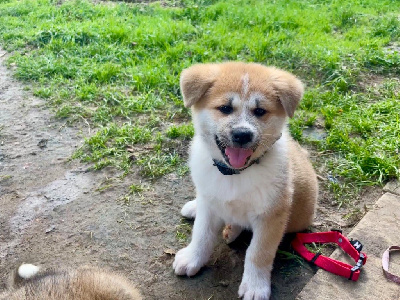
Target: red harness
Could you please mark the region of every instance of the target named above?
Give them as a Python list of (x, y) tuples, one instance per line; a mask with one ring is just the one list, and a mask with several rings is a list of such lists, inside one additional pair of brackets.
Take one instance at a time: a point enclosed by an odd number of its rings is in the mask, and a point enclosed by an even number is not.
[[(362, 244), (356, 240), (349, 241), (346, 237), (342, 235), (340, 231), (335, 231), (333, 230), (328, 232), (314, 233), (297, 233), (295, 238), (292, 242), (292, 247), (304, 258), (308, 261), (311, 262), (325, 270), (334, 274), (348, 278), (350, 280), (357, 281), (359, 277), (361, 267), (366, 263), (367, 257), (365, 253), (361, 252), (362, 248)], [(321, 253), (312, 253), (306, 248), (304, 244), (315, 243), (336, 243), (348, 254), (353, 258), (356, 263), (353, 267), (346, 263), (332, 259), (328, 257), (321, 255)]]

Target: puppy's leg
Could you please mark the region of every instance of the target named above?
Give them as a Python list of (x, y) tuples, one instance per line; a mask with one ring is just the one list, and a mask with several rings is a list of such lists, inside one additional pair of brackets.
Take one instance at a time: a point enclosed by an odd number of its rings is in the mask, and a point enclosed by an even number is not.
[(223, 230), (222, 234), (223, 238), (227, 244), (229, 244), (235, 240), (239, 236), (242, 231), (242, 227), (237, 225), (227, 224)]
[(185, 204), (182, 208), (181, 211), (181, 215), (189, 219), (193, 219), (196, 217), (196, 213), (197, 199), (190, 201)]
[(192, 276), (196, 274), (200, 269), (209, 259), (211, 255), (219, 233), (223, 224), (222, 220), (214, 215), (210, 209), (199, 199), (197, 202), (197, 212), (193, 230), (192, 239), (189, 245), (177, 252), (173, 265), (176, 275), (183, 275)]
[(289, 213), (289, 209), (281, 209), (279, 210), (267, 215), (261, 215), (257, 217), (252, 225), (253, 233), (252, 241), (246, 253), (243, 278), (239, 288), (239, 297), (243, 297), (244, 300), (268, 300), (271, 293), (271, 284), (270, 280), (273, 262), (275, 257), (278, 246), (284, 233), (287, 220)]

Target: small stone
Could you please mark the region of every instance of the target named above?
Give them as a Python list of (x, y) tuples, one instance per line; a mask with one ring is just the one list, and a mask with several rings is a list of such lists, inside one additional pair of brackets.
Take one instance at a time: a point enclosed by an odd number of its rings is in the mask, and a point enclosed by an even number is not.
[(230, 283), (228, 282), (230, 281), (227, 281), (223, 280), (219, 282), (219, 285), (224, 287), (228, 287)]
[(55, 230), (57, 228), (53, 225), (51, 226), (50, 227), (46, 229), (45, 233), (47, 234)]
[(42, 149), (46, 147), (47, 147), (47, 145), (48, 139), (42, 139), (38, 142), (37, 146)]
[(400, 181), (395, 180), (391, 180), (393, 181), (388, 182), (385, 186), (383, 190), (386, 192), (389, 192), (398, 195), (400, 195)]
[(175, 255), (176, 253), (176, 251), (172, 249), (164, 249), (164, 251), (162, 251), (166, 254), (171, 255)]

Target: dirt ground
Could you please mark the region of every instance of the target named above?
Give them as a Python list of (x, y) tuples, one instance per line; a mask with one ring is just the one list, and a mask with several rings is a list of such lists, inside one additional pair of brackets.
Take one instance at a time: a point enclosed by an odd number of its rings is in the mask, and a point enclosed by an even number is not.
[[(218, 244), (211, 260), (198, 276), (191, 278), (176, 277), (172, 269), (173, 253), (186, 245), (177, 239), (176, 233), (181, 223), (179, 212), (183, 204), (194, 197), (194, 190), (189, 175), (181, 178), (172, 174), (156, 181), (147, 182), (151, 189), (125, 202), (120, 199), (127, 193), (129, 185), (145, 181), (135, 171), (122, 180), (115, 179), (120, 174), (115, 170), (89, 171), (89, 166), (69, 159), (74, 150), (81, 145), (89, 130), (84, 123), (72, 127), (66, 126), (65, 121), (55, 120), (51, 111), (47, 109), (43, 101), (34, 97), (27, 87), (12, 79), (11, 72), (3, 65), (7, 55), (0, 49), (0, 247), (0, 290), (5, 287), (7, 274), (21, 262), (33, 263), (46, 267), (69, 266), (73, 267), (83, 264), (99, 265), (121, 273), (134, 282), (147, 299), (236, 299), (242, 273), (246, 245), (250, 242), (251, 234), (244, 234), (231, 246), (225, 245), (222, 241)], [(272, 299), (294, 299), (317, 269), (306, 264), (279, 254), (276, 260), (272, 279), (273, 291)], [(333, 206), (322, 191), (316, 219), (316, 230), (350, 226), (342, 218), (345, 212)], [(378, 198), (381, 190), (372, 190), (359, 206), (366, 207)], [(283, 245), (282, 250), (291, 252), (288, 246)], [(111, 184), (111, 188), (101, 188)]]

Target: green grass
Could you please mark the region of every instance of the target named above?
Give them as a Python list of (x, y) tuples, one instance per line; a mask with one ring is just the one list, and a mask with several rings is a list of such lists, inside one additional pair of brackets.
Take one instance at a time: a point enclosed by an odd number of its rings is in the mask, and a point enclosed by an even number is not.
[(4, 182), (7, 181), (7, 180), (12, 178), (12, 175), (1, 175), (0, 178), (0, 182)]
[(190, 221), (182, 218), (180, 224), (176, 226), (176, 240), (182, 244), (186, 244), (188, 242), (189, 238), (191, 235), (193, 222)]
[[(143, 176), (158, 177), (170, 172), (186, 173), (188, 168), (184, 166), (188, 141), (193, 135), (189, 111), (183, 107), (179, 90), (179, 75), (182, 69), (199, 62), (216, 62), (236, 60), (274, 65), (295, 73), (307, 84), (307, 92), (294, 120), (290, 122), (291, 133), (301, 142), (312, 145), (316, 151), (324, 155), (323, 165), (333, 180), (326, 182), (339, 199), (343, 196), (339, 191), (357, 191), (364, 185), (380, 184), (391, 178), (399, 178), (400, 120), (399, 82), (400, 68), (399, 42), (400, 34), (400, 2), (391, 0), (340, 1), (294, 0), (263, 1), (259, 0), (202, 0), (163, 1), (162, 4), (93, 3), (86, 1), (31, 1), (1, 0), (0, 5), (0, 44), (13, 53), (8, 63), (15, 67), (15, 77), (33, 85), (34, 94), (45, 99), (56, 111), (56, 115), (71, 122), (87, 122), (94, 133), (87, 137), (85, 144), (73, 156), (94, 164), (96, 169), (112, 164), (127, 173), (138, 168)], [(304, 130), (316, 127), (327, 135), (321, 140), (304, 135)], [(374, 78), (379, 78), (379, 85), (373, 86)]]

